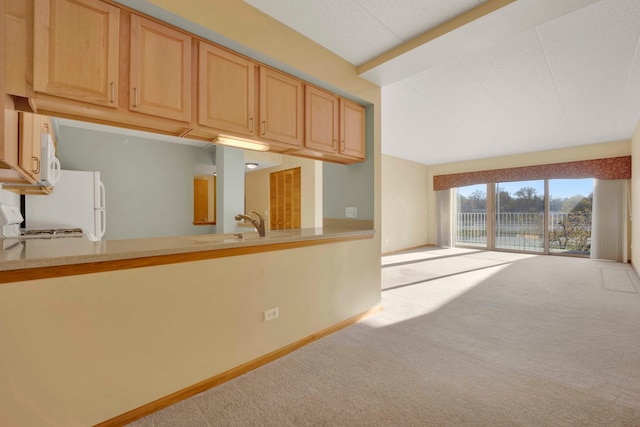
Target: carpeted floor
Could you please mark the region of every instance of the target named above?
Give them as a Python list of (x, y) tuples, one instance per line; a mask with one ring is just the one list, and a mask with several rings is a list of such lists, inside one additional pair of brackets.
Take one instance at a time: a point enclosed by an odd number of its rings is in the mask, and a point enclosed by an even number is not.
[(383, 257), (383, 303), (385, 311), (362, 322), (316, 342), (241, 377), (137, 421), (131, 426), (458, 426), (640, 426), (640, 281), (629, 265), (576, 258), (526, 255), (458, 249), (427, 248)]

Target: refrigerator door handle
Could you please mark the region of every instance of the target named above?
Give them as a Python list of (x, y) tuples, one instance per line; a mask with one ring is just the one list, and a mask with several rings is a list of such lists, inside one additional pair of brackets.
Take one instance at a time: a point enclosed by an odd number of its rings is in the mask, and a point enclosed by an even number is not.
[(99, 182), (99, 189), (100, 187), (99, 194), (99, 205), (97, 208), (101, 209), (105, 209), (106, 205), (106, 189), (104, 185), (100, 180)]
[(105, 235), (106, 231), (106, 211), (103, 209), (99, 209), (97, 210), (96, 211), (96, 216), (100, 217), (98, 219), (97, 217), (96, 225), (97, 229), (96, 230), (97, 236), (96, 236), (98, 240), (101, 240), (104, 235)]
[(52, 160), (53, 165), (52, 166), (54, 176), (52, 181), (51, 184), (54, 185), (59, 181), (61, 174), (61, 165), (59, 159), (55, 156)]

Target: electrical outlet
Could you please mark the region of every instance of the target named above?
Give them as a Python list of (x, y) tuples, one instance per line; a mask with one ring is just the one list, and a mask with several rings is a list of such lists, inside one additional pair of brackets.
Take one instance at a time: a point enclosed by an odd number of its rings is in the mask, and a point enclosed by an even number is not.
[(345, 216), (348, 218), (356, 218), (357, 216), (357, 207), (346, 207), (346, 209)]
[(271, 320), (275, 319), (279, 317), (279, 312), (278, 307), (267, 310), (263, 313), (264, 316), (264, 322), (267, 322)]

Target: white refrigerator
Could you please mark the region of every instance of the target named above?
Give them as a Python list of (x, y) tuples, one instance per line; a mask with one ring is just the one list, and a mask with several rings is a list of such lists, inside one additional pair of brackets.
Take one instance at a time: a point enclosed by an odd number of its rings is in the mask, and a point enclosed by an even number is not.
[(50, 195), (25, 195), (25, 225), (27, 229), (60, 229), (81, 228), (89, 240), (101, 240), (106, 230), (106, 209), (105, 188), (100, 179), (100, 172), (61, 170), (59, 179)]

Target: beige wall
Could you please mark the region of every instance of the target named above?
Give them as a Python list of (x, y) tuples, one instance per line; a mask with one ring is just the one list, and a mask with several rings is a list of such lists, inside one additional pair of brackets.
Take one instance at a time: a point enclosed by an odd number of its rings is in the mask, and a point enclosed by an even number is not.
[(282, 165), (250, 172), (245, 175), (245, 189), (246, 211), (254, 210), (264, 215), (265, 221), (269, 228), (269, 197), (270, 173), (301, 167), (301, 191), (302, 195), (301, 208), (301, 223), (303, 228), (313, 228), (322, 226), (322, 162), (314, 160), (282, 155)]
[(382, 226), (381, 230), (382, 240), (382, 253), (394, 252), (427, 244), (428, 218), (434, 214), (428, 211), (427, 197), (429, 190), (428, 182), (429, 176), (427, 166), (391, 156), (382, 155)]
[[(380, 301), (380, 237), (378, 233), (373, 239), (220, 259), (71, 277), (0, 285), (0, 426), (81, 426), (92, 425), (162, 397), (277, 349), (378, 305)], [(155, 4), (239, 43), (318, 82), (374, 105), (374, 142), (375, 184), (375, 228), (380, 226), (380, 89), (358, 77), (354, 66), (253, 9), (241, 0), (153, 0)], [(280, 317), (268, 323), (261, 322), (262, 311), (279, 306)]]
[[(277, 349), (379, 304), (379, 252), (369, 240), (346, 243), (107, 273), (0, 285), (0, 426), (89, 426), (172, 393)], [(262, 321), (263, 310), (279, 307), (279, 318), (266, 323)], [(372, 292), (372, 282), (378, 291)]]
[[(428, 206), (435, 207), (435, 193), (433, 189), (433, 176), (437, 175), (495, 169), (524, 166), (594, 159), (601, 158), (624, 156), (631, 154), (631, 141), (619, 141), (615, 142), (589, 145), (555, 150), (542, 151), (516, 155), (506, 156), (431, 166), (429, 170), (428, 187)], [(428, 216), (428, 242), (435, 245), (437, 232), (435, 212), (431, 209)]]

